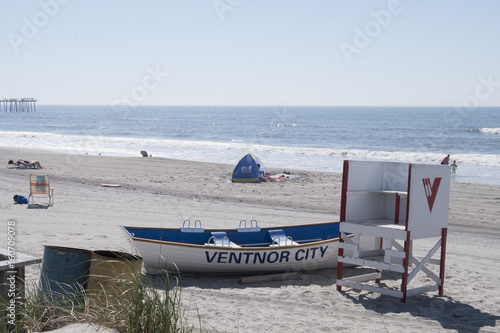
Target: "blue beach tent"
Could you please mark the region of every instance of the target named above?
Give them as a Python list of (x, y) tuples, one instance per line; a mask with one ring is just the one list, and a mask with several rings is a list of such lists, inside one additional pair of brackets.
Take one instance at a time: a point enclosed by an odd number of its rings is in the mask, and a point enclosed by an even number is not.
[[(255, 155), (251, 154), (247, 154), (237, 163), (233, 171), (232, 176), (232, 182), (239, 183), (254, 183), (259, 182), (259, 176), (260, 172), (266, 173), (266, 170), (263, 164)], [(260, 165), (260, 171), (259, 169), (258, 165)]]

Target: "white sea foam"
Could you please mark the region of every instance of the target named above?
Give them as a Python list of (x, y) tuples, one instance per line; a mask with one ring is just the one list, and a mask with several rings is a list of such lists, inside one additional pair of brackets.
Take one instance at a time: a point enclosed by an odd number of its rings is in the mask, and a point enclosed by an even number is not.
[[(267, 156), (272, 160), (288, 161), (289, 167), (300, 168), (298, 162), (303, 163), (307, 160), (306, 165), (316, 165), (319, 169), (329, 165), (331, 161), (345, 159), (398, 161), (424, 163), (438, 163), (442, 158), (444, 154), (422, 152), (384, 151), (353, 149), (352, 150), (323, 148), (274, 146), (259, 144), (250, 144), (239, 142), (217, 142), (197, 141), (114, 137), (65, 135), (46, 133), (22, 132), (0, 132), (0, 139), (3, 146), (12, 147), (29, 147), (35, 149), (43, 149), (76, 154), (96, 154), (100, 153), (117, 156), (139, 156), (140, 150), (146, 150), (157, 157), (163, 157), (214, 162), (233, 163), (234, 159), (243, 154), (250, 152)], [(500, 155), (468, 154), (453, 154), (451, 159), (462, 165), (500, 167)]]
[(500, 134), (500, 128), (482, 128), (481, 127), (480, 132), (484, 133), (493, 134)]

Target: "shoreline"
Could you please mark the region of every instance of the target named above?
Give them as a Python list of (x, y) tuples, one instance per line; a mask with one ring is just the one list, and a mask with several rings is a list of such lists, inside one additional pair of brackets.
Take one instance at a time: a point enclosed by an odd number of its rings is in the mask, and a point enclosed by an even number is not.
[[(0, 227), (0, 239), (7, 239), (7, 221), (14, 220), (18, 229), (16, 251), (42, 258), (45, 245), (132, 252), (118, 225), (179, 227), (185, 219), (201, 220), (205, 228), (235, 228), (242, 219), (256, 219), (261, 227), (334, 221), (339, 219), (341, 184), (341, 173), (290, 170), (297, 178), (284, 181), (254, 184), (237, 184), (230, 181), (233, 165), (186, 161), (157, 158), (72, 155), (26, 149), (0, 148), (1, 161), (4, 165), (0, 170), (0, 210), (4, 227)], [(500, 186), (465, 183), (452, 183), (451, 188), (445, 286), (443, 298), (431, 293), (410, 297), (405, 305), (393, 298), (370, 293), (347, 290), (338, 293), (335, 288), (335, 270), (301, 273), (301, 280), (264, 283), (244, 286), (237, 284), (238, 277), (193, 275), (181, 278), (183, 300), (190, 322), (207, 330), (251, 332), (260, 331), (337, 331), (367, 330), (374, 332), (399, 331), (451, 331), (494, 332), (500, 327), (500, 297), (495, 292), (500, 269), (498, 256), (500, 233)], [(13, 194), (29, 195), (29, 170), (5, 168), (8, 160), (18, 158), (39, 160), (43, 167), (42, 172), (49, 174), (54, 191), (54, 206), (47, 209), (27, 209), (26, 205), (13, 204)], [(26, 268), (27, 281), (38, 281), (41, 266), (33, 265)], [(120, 188), (100, 187), (102, 183), (121, 184)], [(283, 170), (270, 168), (272, 174)]]
[[(24, 133), (14, 140), (6, 137), (7, 142), (14, 146), (3, 147), (4, 149), (21, 150), (35, 143), (33, 150), (77, 156), (96, 156), (101, 155), (111, 157), (139, 157), (141, 150), (145, 150), (154, 157), (169, 159), (177, 159), (186, 161), (218, 163), (234, 165), (243, 156), (250, 152), (256, 154), (264, 163), (268, 167), (276, 167), (286, 169), (308, 170), (312, 172), (325, 172), (342, 173), (342, 160), (376, 160), (431, 164), (439, 164), (444, 154), (432, 152), (375, 151), (330, 149), (326, 148), (299, 148), (281, 146), (245, 144), (237, 142), (221, 142), (170, 140), (139, 138), (107, 137), (102, 138), (90, 136), (68, 136), (43, 133)], [(452, 154), (451, 161), (458, 160), (458, 172), (452, 176), (452, 182), (468, 183), (492, 185), (500, 185), (500, 156), (496, 155), (462, 154)], [(211, 161), (205, 161), (208, 155)]]

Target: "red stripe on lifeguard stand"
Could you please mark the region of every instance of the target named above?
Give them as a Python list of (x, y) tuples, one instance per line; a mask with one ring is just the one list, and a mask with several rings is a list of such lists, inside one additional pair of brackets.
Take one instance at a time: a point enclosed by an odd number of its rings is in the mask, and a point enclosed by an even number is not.
[(409, 212), (410, 212), (409, 206), (410, 202), (410, 195), (411, 185), (410, 187), (411, 180), (411, 176), (412, 166), (410, 163), (408, 173), (407, 197), (407, 202), (406, 213), (405, 230), (408, 230)]
[(440, 269), (440, 278), (439, 295), (442, 296), (444, 295), (444, 289), (445, 269), (445, 262), (446, 250), (447, 232), (447, 228), (443, 228), (442, 230), (441, 247)]
[(341, 203), (340, 212), (340, 222), (346, 221), (345, 220), (345, 215), (347, 199), (348, 177), (349, 162), (348, 160), (344, 160), (343, 166), (342, 187)]
[[(345, 221), (345, 215), (347, 199), (348, 175), (349, 164), (348, 160), (344, 160), (343, 167), (342, 186), (340, 214), (340, 222)], [(338, 280), (342, 279), (343, 271), (343, 263), (338, 260), (337, 267), (337, 278)], [(338, 251), (338, 257), (343, 257), (344, 253), (344, 249), (339, 246)], [(341, 231), (339, 233), (339, 245), (344, 242)], [(337, 284), (337, 290), (341, 292), (341, 286)]]

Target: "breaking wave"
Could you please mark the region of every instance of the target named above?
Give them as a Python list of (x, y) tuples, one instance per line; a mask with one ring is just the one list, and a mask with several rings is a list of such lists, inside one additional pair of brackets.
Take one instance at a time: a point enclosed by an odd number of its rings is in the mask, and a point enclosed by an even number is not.
[[(224, 142), (195, 141), (146, 138), (135, 138), (67, 135), (47, 133), (23, 132), (0, 132), (0, 139), (2, 146), (14, 148), (19, 147), (27, 147), (73, 154), (100, 154), (116, 156), (139, 156), (140, 150), (146, 150), (155, 157), (160, 157), (211, 162), (232, 163), (243, 154), (250, 152), (265, 156), (270, 160), (275, 160), (280, 164), (287, 160), (288, 167), (299, 168), (305, 164), (312, 166), (316, 165), (318, 171), (330, 168), (328, 164), (333, 161), (346, 159), (367, 160), (380, 160), (425, 163), (437, 163), (443, 158), (442, 154), (426, 152), (386, 151), (355, 149), (339, 149), (308, 147), (297, 147), (275, 146), (260, 144), (251, 144), (239, 141)], [(491, 166), (500, 167), (500, 155), (470, 154), (452, 154), (452, 159), (463, 165)]]
[(480, 132), (490, 134), (500, 134), (500, 128), (482, 128), (481, 127)]

